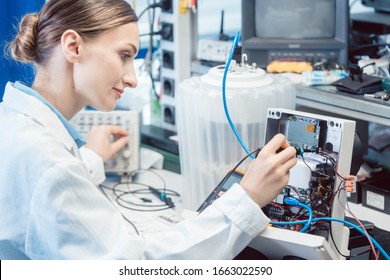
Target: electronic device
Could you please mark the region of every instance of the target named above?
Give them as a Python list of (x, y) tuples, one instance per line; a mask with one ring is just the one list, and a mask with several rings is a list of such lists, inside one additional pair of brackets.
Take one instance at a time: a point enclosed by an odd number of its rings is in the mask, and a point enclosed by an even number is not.
[(197, 210), (197, 212), (201, 212), (205, 209), (217, 199), (225, 192), (235, 183), (239, 183), (244, 175), (244, 172), (241, 170), (235, 169), (237, 170), (231, 170), (227, 175), (217, 186), (210, 194), (202, 204)]
[(266, 68), (269, 63), (275, 60), (285, 59), (306, 61), (313, 64), (320, 63), (336, 64), (340, 66), (346, 66), (348, 62), (349, 7), (349, 0), (320, 0), (316, 1), (296, 0), (242, 0), (242, 46), (250, 61), (257, 63), (261, 68)]
[(374, 8), (376, 12), (390, 12), (390, 0), (361, 0), (362, 5)]
[(222, 63), (226, 61), (229, 56), (230, 51), (232, 44), (231, 42), (227, 41), (221, 41), (201, 39), (198, 41), (197, 54), (197, 59), (201, 60), (202, 61), (209, 61)]
[(140, 163), (140, 113), (135, 111), (116, 110), (109, 112), (104, 112), (84, 109), (75, 115), (70, 122), (83, 137), (88, 133), (93, 126), (98, 125), (118, 125), (126, 129), (129, 133), (130, 138), (129, 143), (118, 152), (115, 157), (105, 162), (105, 171), (108, 173), (114, 173), (120, 175), (125, 175), (129, 174), (133, 171), (139, 169)]
[[(278, 132), (284, 134), (290, 145), (296, 148), (298, 163), (290, 171), (290, 177), (287, 185), (273, 202), (263, 207), (263, 211), (274, 223), (254, 239), (249, 246), (271, 259), (343, 259), (348, 253), (349, 230), (340, 223), (336, 222), (317, 224), (313, 224), (304, 232), (298, 232), (303, 228), (302, 224), (279, 225), (280, 223), (307, 220), (309, 214), (305, 209), (288, 203), (286, 198), (293, 199), (311, 207), (314, 218), (324, 218), (328, 217), (343, 220), (346, 202), (346, 194), (343, 181), (350, 173), (355, 131), (355, 121), (336, 118), (281, 108), (268, 108), (265, 136), (265, 143), (269, 142)], [(199, 208), (198, 212), (202, 211), (236, 182), (240, 182), (243, 175), (242, 171), (228, 172), (228, 177), (223, 179)]]

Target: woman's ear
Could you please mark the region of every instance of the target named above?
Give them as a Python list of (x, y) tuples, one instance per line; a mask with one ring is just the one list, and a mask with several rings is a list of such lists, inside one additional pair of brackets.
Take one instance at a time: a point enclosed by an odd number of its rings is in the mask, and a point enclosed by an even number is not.
[(67, 30), (62, 34), (61, 39), (61, 45), (63, 53), (66, 59), (71, 63), (77, 63), (80, 59), (80, 46), (82, 42), (82, 38), (81, 37), (76, 31), (72, 30)]

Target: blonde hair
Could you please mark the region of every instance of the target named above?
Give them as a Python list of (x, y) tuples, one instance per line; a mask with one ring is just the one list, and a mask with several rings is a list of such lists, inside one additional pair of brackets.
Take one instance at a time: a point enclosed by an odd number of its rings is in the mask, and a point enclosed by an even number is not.
[(87, 39), (93, 38), (104, 32), (115, 28), (125, 24), (138, 21), (136, 14), (130, 4), (123, 0), (49, 0), (42, 8), (38, 14), (28, 14), (23, 17), (19, 25), (19, 31), (15, 38), (10, 45), (10, 50), (14, 59), (21, 62), (34, 62), (38, 64), (43, 64), (49, 59), (53, 49), (60, 42), (62, 34), (67, 30), (71, 29), (76, 31), (82, 38)]

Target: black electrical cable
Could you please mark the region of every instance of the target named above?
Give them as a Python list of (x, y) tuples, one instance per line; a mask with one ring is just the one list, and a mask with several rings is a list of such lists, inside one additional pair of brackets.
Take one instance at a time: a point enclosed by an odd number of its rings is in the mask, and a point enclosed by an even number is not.
[(329, 226), (330, 226), (329, 230), (331, 239), (334, 245), (334, 246), (339, 254), (340, 255), (343, 257), (347, 258), (351, 257), (350, 256), (342, 254), (336, 244), (334, 239), (331, 226), (331, 222), (329, 222)]
[[(256, 157), (261, 150), (261, 148), (257, 148), (257, 149), (251, 152), (247, 153), (247, 155), (238, 162), (223, 178), (216, 188), (222, 188), (225, 184), (228, 179), (235, 171), (247, 158), (256, 153)], [(203, 212), (204, 208), (205, 210), (207, 206), (206, 207), (202, 207), (202, 209), (198, 209), (199, 213)]]
[(315, 170), (312, 170), (310, 166), (306, 163), (305, 158), (304, 159), (303, 155), (301, 155), (303, 163), (308, 167), (312, 174), (313, 173), (314, 173), (326, 178), (331, 179), (331, 176), (330, 176), (326, 174), (321, 173)]
[[(104, 189), (108, 189), (112, 191), (114, 195), (116, 203), (123, 208), (135, 211), (142, 211), (146, 212), (168, 210), (166, 209), (172, 208), (172, 205), (165, 206), (168, 204), (156, 205), (152, 205), (140, 204), (132, 203), (122, 198), (126, 195), (139, 193), (150, 194), (151, 192), (149, 188), (149, 185), (138, 182), (130, 182), (130, 178), (134, 177), (138, 173), (141, 171), (148, 171), (154, 174), (161, 180), (163, 188), (159, 190), (171, 196), (180, 196), (176, 191), (172, 190), (166, 188), (166, 182), (158, 173), (151, 170), (135, 170), (128, 175), (126, 183), (119, 182), (110, 187), (100, 183), (99, 187), (106, 198), (115, 206), (104, 190)], [(128, 222), (134, 229), (137, 235), (141, 235), (136, 225), (123, 214), (118, 210), (126, 222)], [(147, 188), (130, 191), (129, 184), (134, 184), (144, 186)], [(130, 207), (124, 204), (125, 203), (133, 204), (138, 207), (160, 207), (157, 209), (148, 209), (148, 210)], [(128, 187), (128, 191), (116, 189), (119, 185), (124, 185)], [(146, 201), (142, 198), (138, 198), (141, 200)], [(122, 200), (124, 203), (121, 203)]]
[(156, 8), (160, 8), (166, 11), (168, 11), (172, 9), (172, 6), (171, 1), (165, 0), (161, 0), (161, 1), (157, 3), (154, 0), (154, 3), (148, 6), (138, 15), (138, 19), (140, 19), (145, 12), (152, 8), (154, 9)]
[[(143, 170), (139, 169), (132, 172), (129, 177), (136, 178), (136, 175), (141, 172), (148, 172), (152, 173), (161, 180), (162, 184), (162, 188), (157, 188), (144, 183), (135, 181), (124, 183), (118, 183), (113, 186), (112, 189), (116, 202), (121, 206), (127, 209), (137, 211), (142, 211), (146, 212), (151, 211), (159, 211), (164, 210), (175, 207), (173, 200), (168, 196), (180, 196), (176, 191), (172, 190), (166, 188), (166, 183), (162, 176), (156, 172), (152, 170)], [(124, 196), (131, 194), (143, 201), (146, 202), (144, 198), (140, 198), (135, 195), (140, 193), (147, 194), (152, 194), (159, 193), (159, 199), (166, 204), (160, 205), (156, 205), (138, 204), (124, 199)], [(138, 185), (146, 188), (134, 190), (130, 191), (130, 185)], [(129, 191), (118, 190), (118, 186), (126, 185)], [(137, 207), (141, 207), (141, 209), (128, 206), (129, 204)], [(147, 208), (154, 208), (159, 207), (158, 209), (144, 209)]]
[[(159, 178), (162, 183), (162, 190), (164, 193), (171, 192), (171, 194), (172, 194), (176, 196), (181, 196), (175, 191), (171, 190), (167, 190), (166, 187), (166, 183), (163, 177), (156, 172), (151, 169), (147, 169), (149, 170), (143, 170), (141, 171), (148, 172), (149, 172), (153, 174), (157, 177)], [(161, 188), (157, 188), (157, 190), (161, 191)], [(139, 182), (135, 182), (133, 183), (137, 183)]]
[[(124, 208), (135, 211), (147, 212), (156, 211), (160, 211), (165, 210), (171, 208), (175, 207), (174, 206), (173, 202), (168, 202), (164, 200), (165, 204), (155, 204), (151, 205), (143, 204), (138, 204), (125, 199), (124, 200), (124, 196), (129, 195), (129, 194), (134, 195), (138, 193), (143, 193), (145, 194), (150, 193), (148, 194), (153, 193), (150, 188), (155, 189), (149, 185), (137, 182), (132, 182), (131, 185), (138, 185), (147, 187), (144, 189), (135, 190), (130, 192), (125, 191), (121, 191), (120, 190), (121, 194), (117, 194), (118, 190), (117, 189), (113, 190), (115, 191), (115, 199), (118, 204)], [(179, 196), (177, 193), (171, 190), (166, 190), (165, 188), (164, 192), (169, 194), (170, 195), (175, 195)], [(132, 205), (138, 207), (140, 208), (136, 208), (128, 206), (128, 205)], [(143, 198), (136, 197), (144, 201)], [(144, 209), (146, 208), (155, 208), (153, 209)], [(171, 201), (170, 197), (169, 200)]]
[(140, 37), (145, 36), (149, 36), (162, 35), (163, 31), (162, 33), (162, 30), (158, 31), (157, 31), (150, 33), (144, 33), (139, 35)]
[(143, 36), (148, 35), (150, 36), (148, 51), (147, 59), (145, 60), (151, 81), (152, 89), (155, 96), (158, 102), (160, 99), (159, 93), (158, 95), (154, 82), (154, 79), (152, 71), (152, 65), (153, 45), (153, 36), (159, 34), (163, 31), (154, 32), (155, 11), (156, 6), (157, 7), (164, 7), (168, 1), (161, 1), (158, 3), (154, 0), (154, 3), (147, 8), (142, 12), (141, 12), (140, 16), (147, 10), (151, 8), (153, 8), (152, 18), (151, 20), (149, 16), (150, 29), (149, 34), (143, 34), (139, 36)]
[(362, 45), (361, 46), (354, 48), (350, 50), (350, 55), (356, 55), (355, 52), (357, 52), (368, 49), (374, 47), (385, 47), (390, 45), (389, 43), (374, 43), (370, 44)]
[[(334, 164), (334, 159), (328, 155), (321, 152), (320, 149), (304, 149), (300, 150), (299, 148), (295, 147), (297, 151), (297, 155), (301, 157), (303, 162), (308, 168), (311, 172), (325, 178), (332, 179), (334, 182), (334, 174), (333, 176), (313, 170), (310, 167), (305, 160), (304, 153), (315, 153), (320, 155), (324, 157), (327, 161), (331, 161), (333, 169), (335, 169)], [(313, 190), (310, 194), (310, 202), (309, 206), (313, 209), (313, 212), (324, 205), (328, 205), (327, 201), (333, 196), (333, 191), (330, 189), (323, 198), (321, 195), (316, 198), (312, 198), (315, 193)], [(302, 208), (296, 213), (291, 217), (291, 221), (295, 221), (304, 216), (307, 212)], [(287, 224), (284, 228), (284, 229), (289, 228)], [(298, 189), (293, 190), (298, 193)], [(300, 201), (302, 199), (299, 194), (298, 195), (300, 197)], [(287, 186), (291, 188), (293, 186)], [(302, 200), (301, 203), (305, 203)], [(318, 218), (318, 212), (316, 216)], [(315, 201), (319, 201), (317, 202), (314, 204)]]
[[(335, 248), (337, 251), (342, 257), (349, 258), (350, 256), (345, 255), (341, 253), (341, 252), (337, 246), (337, 245), (334, 239), (332, 231), (332, 227), (331, 222), (328, 222), (329, 227), (329, 231), (330, 237), (333, 243)], [(338, 194), (340, 195), (340, 193), (342, 181), (341, 181), (337, 189)], [(337, 194), (335, 193), (332, 198), (329, 202), (329, 203), (333, 202), (334, 196)], [(329, 205), (329, 215), (331, 212), (331, 205)]]
[[(132, 222), (127, 218), (119, 211), (122, 216), (134, 229), (137, 235), (141, 235), (140, 234), (137, 228), (133, 222)], [(102, 184), (99, 185), (99, 186), (101, 190), (101, 191), (108, 200), (109, 201), (115, 206), (111, 201), (105, 192), (103, 188), (105, 188), (109, 189), (110, 188)]]
[(138, 16), (138, 21), (145, 13), (146, 12), (150, 9), (158, 8), (160, 7), (161, 9), (162, 5), (162, 2), (166, 2), (164, 1), (162, 1), (158, 3), (154, 3), (148, 6), (142, 11), (141, 12)]
[(227, 180), (236, 169), (250, 156), (256, 153), (256, 157), (259, 152), (260, 152), (262, 148), (257, 148), (257, 149), (253, 151), (248, 154), (237, 163), (236, 166), (231, 169), (225, 176), (222, 180), (220, 184), (221, 186), (224, 185)]
[[(165, 206), (165, 204), (159, 205), (148, 205), (132, 203), (132, 202), (125, 200), (122, 197), (129, 194), (127, 193), (123, 193), (116, 198), (116, 202), (122, 207), (129, 210), (144, 212), (154, 212), (166, 210), (172, 208), (171, 206)], [(133, 206), (151, 208), (158, 207), (158, 209), (144, 209), (134, 208), (127, 205), (125, 204), (135, 205)]]

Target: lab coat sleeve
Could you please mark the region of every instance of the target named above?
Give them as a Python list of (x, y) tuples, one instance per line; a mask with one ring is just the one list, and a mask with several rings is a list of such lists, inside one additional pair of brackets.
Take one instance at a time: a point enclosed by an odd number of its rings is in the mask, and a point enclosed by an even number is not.
[(56, 163), (44, 172), (34, 188), (30, 203), (24, 249), (25, 254), (32, 259), (129, 259), (141, 259), (144, 243), (141, 237), (128, 234), (126, 225), (120, 213), (90, 180), (86, 170), (78, 159), (66, 160)]
[[(146, 235), (147, 242), (146, 247), (146, 258), (150, 257), (160, 259), (232, 259), (246, 247), (254, 237), (255, 237), (268, 225), (269, 220), (261, 210), (259, 206), (252, 200), (246, 192), (239, 184), (235, 184), (222, 196), (206, 209), (199, 215), (176, 225), (172, 230), (164, 233), (157, 237), (152, 235)], [(154, 248), (158, 245), (160, 249), (157, 251), (148, 250), (148, 247)], [(162, 242), (165, 238), (166, 242)]]
[(105, 181), (106, 178), (103, 159), (93, 151), (90, 149), (85, 147), (81, 147), (80, 152), (82, 159), (88, 170), (93, 182), (96, 186), (100, 184)]
[(140, 236), (128, 233), (125, 222), (120, 213), (102, 193), (99, 189), (90, 182), (85, 171), (80, 162), (65, 160), (54, 165), (44, 172), (33, 191), (28, 219), (24, 250), (28, 257), (34, 259), (231, 259), (241, 251), (267, 224), (268, 220), (259, 208), (239, 185), (235, 185), (213, 204), (198, 216), (180, 223), (167, 232)]

